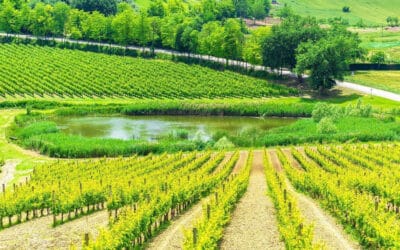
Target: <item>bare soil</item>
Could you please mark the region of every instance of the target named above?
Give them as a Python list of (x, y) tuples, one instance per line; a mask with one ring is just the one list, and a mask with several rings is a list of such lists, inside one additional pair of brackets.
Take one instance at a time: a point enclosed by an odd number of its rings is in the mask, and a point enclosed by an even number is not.
[(89, 233), (91, 241), (97, 237), (100, 228), (106, 228), (108, 224), (108, 211), (101, 211), (64, 224), (54, 228), (52, 226), (52, 216), (48, 216), (20, 224), (4, 230), (0, 231), (0, 249), (9, 250), (13, 249), (17, 250), (22, 249), (70, 249), (72, 245), (79, 249), (81, 248), (85, 233)]
[(264, 172), (263, 159), (263, 151), (254, 151), (254, 159), (249, 182), (248, 190), (239, 202), (233, 214), (231, 222), (226, 229), (221, 244), (221, 249), (231, 250), (232, 249), (284, 249), (284, 244), (281, 242), (278, 230), (274, 206), (270, 198), (266, 195), (267, 189), (267, 185)]

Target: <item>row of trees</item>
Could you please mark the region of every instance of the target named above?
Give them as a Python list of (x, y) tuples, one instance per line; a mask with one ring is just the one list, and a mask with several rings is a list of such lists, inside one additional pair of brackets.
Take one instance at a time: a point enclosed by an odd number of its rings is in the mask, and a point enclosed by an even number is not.
[(276, 69), (287, 68), (296, 72), (300, 75), (306, 72), (310, 73), (310, 77), (313, 88), (318, 89), (330, 88), (335, 84), (334, 79), (342, 79), (349, 63), (363, 56), (363, 50), (359, 48), (360, 41), (357, 35), (349, 32), (340, 25), (334, 25), (330, 28), (321, 28), (315, 18), (302, 18), (293, 14), (289, 9), (283, 17), (282, 23), (271, 28), (263, 27), (249, 32), (244, 23), (228, 10), (230, 5), (238, 4), (237, 0), (202, 0), (201, 5), (185, 6), (183, 1), (173, 0), (154, 0), (147, 10), (137, 10), (127, 3), (120, 3), (116, 15), (107, 16), (97, 11), (91, 13), (76, 9), (71, 9), (69, 5), (60, 1), (52, 5), (38, 2), (33, 9), (23, 3), (19, 9), (9, 0), (3, 0), (0, 11), (0, 30), (10, 33), (26, 33), (41, 36), (64, 36), (74, 39), (82, 39), (103, 42), (114, 42), (125, 46), (134, 45), (168, 48), (189, 53), (197, 53), (238, 60), (242, 60), (255, 64), (261, 64)]

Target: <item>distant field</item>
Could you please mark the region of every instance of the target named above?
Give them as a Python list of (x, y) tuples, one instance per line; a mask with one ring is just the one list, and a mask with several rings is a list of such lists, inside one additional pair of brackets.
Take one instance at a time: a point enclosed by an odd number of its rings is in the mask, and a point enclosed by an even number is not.
[(393, 92), (400, 94), (400, 71), (361, 71), (356, 73), (354, 76), (347, 77), (347, 80), (358, 83), (364, 85), (376, 88)]
[(218, 71), (200, 66), (161, 60), (142, 59), (129, 57), (117, 56), (73, 50), (67, 50), (43, 47), (20, 45), (0, 45), (0, 95), (7, 99), (7, 95), (26, 97), (54, 96), (65, 97), (108, 97), (131, 98), (175, 98), (179, 99), (237, 97), (265, 97), (297, 94), (296, 90), (279, 85), (270, 84), (263, 80), (246, 76), (228, 71)]
[(358, 29), (352, 30), (359, 34), (362, 40), (362, 44), (361, 44), (364, 48), (368, 49), (371, 54), (378, 51), (382, 51), (386, 54), (388, 62), (399, 63), (400, 61), (400, 30), (394, 29), (390, 30), (379, 28), (374, 29)]
[[(324, 19), (336, 17), (342, 17), (349, 20), (350, 24), (355, 24), (361, 19), (363, 19), (364, 24), (375, 25), (385, 24), (387, 16), (399, 16), (400, 1), (388, 0), (375, 1), (365, 0), (338, 0), (334, 1), (320, 0), (279, 0), (278, 2), (282, 4), (288, 4), (298, 14), (306, 16), (313, 16), (319, 19)], [(350, 13), (343, 13), (341, 9), (345, 6), (349, 6), (351, 11)]]

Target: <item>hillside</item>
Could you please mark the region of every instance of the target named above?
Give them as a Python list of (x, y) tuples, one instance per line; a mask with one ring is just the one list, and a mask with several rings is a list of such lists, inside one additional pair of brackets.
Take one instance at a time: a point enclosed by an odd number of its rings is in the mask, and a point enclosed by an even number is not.
[(186, 64), (160, 60), (149, 60), (129, 57), (117, 56), (71, 50), (66, 50), (43, 47), (20, 45), (0, 45), (0, 67), (1, 71), (0, 86), (0, 95), (6, 99), (11, 96), (30, 96), (91, 97), (106, 97), (155, 98), (182, 98), (251, 97), (262, 97), (294, 94), (296, 91), (285, 87), (266, 83), (265, 80), (258, 79), (226, 71), (222, 72), (195, 65), (191, 66)]
[[(400, 16), (400, 1), (386, 0), (377, 1), (361, 0), (339, 0), (335, 1), (319, 0), (279, 0), (280, 5), (287, 4), (297, 13), (304, 16), (313, 16), (319, 19), (325, 19), (337, 17), (348, 19), (351, 24), (355, 24), (362, 19), (364, 24), (375, 25), (379, 25), (386, 24), (386, 18), (389, 16)], [(350, 6), (350, 13), (345, 13), (341, 11), (344, 6)]]

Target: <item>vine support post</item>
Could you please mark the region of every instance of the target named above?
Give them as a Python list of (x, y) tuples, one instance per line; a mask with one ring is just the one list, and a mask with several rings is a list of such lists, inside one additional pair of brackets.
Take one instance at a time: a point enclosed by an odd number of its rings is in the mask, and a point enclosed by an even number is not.
[(85, 233), (84, 238), (84, 242), (85, 246), (89, 246), (89, 233)]
[(196, 246), (197, 245), (198, 237), (198, 232), (197, 228), (193, 228), (193, 245)]

